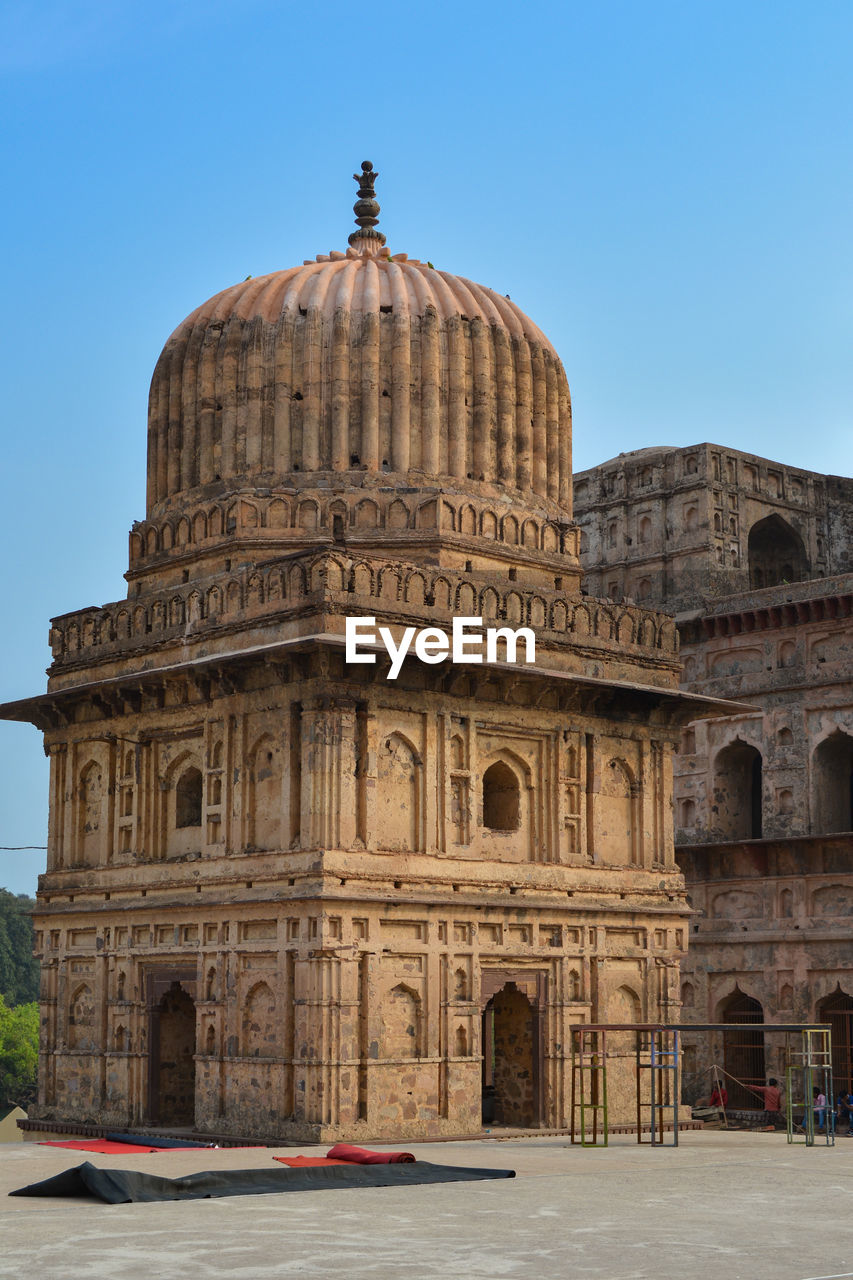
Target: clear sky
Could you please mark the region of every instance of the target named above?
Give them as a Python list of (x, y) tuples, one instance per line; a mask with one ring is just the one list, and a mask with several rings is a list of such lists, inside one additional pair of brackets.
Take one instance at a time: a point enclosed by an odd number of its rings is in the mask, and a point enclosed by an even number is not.
[[(44, 691), (49, 617), (124, 596), (128, 528), (144, 514), (146, 390), (158, 354), (170, 332), (199, 302), (228, 285), (347, 245), (355, 187), (350, 176), (365, 157), (374, 161), (388, 246), (508, 293), (548, 334), (563, 358), (573, 395), (575, 465), (578, 470), (632, 448), (710, 440), (818, 471), (853, 473), (851, 314), (853, 310), (852, 4), (847, 0), (670, 2), (627, 0), (373, 2), (240, 0), (5, 0), (0, 4), (4, 281), (2, 316), (2, 465), (3, 624), (0, 633), (0, 700)], [(45, 844), (48, 777), (39, 732), (27, 726), (0, 725), (0, 845)], [(0, 852), (0, 886), (32, 892), (45, 854)]]

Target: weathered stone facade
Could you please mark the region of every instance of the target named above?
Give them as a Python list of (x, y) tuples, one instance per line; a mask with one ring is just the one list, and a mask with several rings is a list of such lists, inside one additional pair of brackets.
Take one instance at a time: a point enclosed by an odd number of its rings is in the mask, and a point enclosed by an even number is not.
[[(675, 818), (678, 861), (685, 873), (694, 910), (688, 958), (683, 967), (685, 1020), (712, 1021), (757, 1017), (780, 1021), (831, 1018), (836, 1034), (836, 1069), (845, 1084), (850, 1077), (853, 976), (850, 917), (853, 906), (853, 619), (853, 481), (797, 470), (716, 446), (677, 450), (645, 450), (616, 459), (578, 478), (577, 514), (587, 554), (599, 557), (586, 579), (619, 596), (624, 588), (675, 613), (682, 641), (683, 688), (748, 704), (754, 709), (698, 722), (685, 729), (675, 765)], [(781, 1075), (781, 1042), (769, 1041), (746, 1058)], [(622, 503), (616, 543), (609, 544), (616, 499)], [(719, 1045), (719, 1057), (739, 1053), (737, 1045)]]
[(677, 614), (729, 595), (802, 580), (853, 572), (853, 480), (809, 472), (708, 443), (685, 448), (649, 448), (627, 453), (575, 476), (574, 493), (586, 587), (593, 594), (620, 600), (625, 597)]
[[(48, 694), (2, 709), (42, 726), (51, 760), (51, 826), (36, 922), (43, 973), (43, 1029), (38, 1121), (189, 1125), (211, 1132), (309, 1138), (467, 1133), (479, 1129), (483, 1095), (498, 1122), (562, 1127), (570, 1121), (570, 1025), (583, 1020), (675, 1020), (688, 914), (672, 843), (672, 751), (681, 724), (720, 705), (678, 692), (678, 639), (674, 622), (661, 613), (579, 595), (578, 532), (571, 520), (571, 424), (566, 376), (550, 344), (507, 298), (397, 255), (359, 231), (350, 250), (226, 291), (193, 314), (168, 341), (151, 386), (147, 519), (131, 531), (128, 599), (54, 619)], [(455, 615), (536, 631), (536, 661), (517, 666), (503, 643), (495, 661), (428, 664), (409, 658), (393, 682), (383, 653), (373, 666), (345, 662), (345, 618), (372, 617), (399, 638), (405, 626), (449, 628)], [(630, 1083), (611, 1095), (611, 1114), (633, 1117)]]

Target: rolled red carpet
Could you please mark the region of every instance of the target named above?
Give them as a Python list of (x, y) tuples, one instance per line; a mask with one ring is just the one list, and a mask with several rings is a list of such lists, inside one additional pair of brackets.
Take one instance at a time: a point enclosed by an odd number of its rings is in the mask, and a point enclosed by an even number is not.
[(338, 1143), (327, 1152), (327, 1159), (340, 1160), (348, 1163), (369, 1164), (414, 1163), (416, 1158), (409, 1152), (376, 1152), (342, 1143)]

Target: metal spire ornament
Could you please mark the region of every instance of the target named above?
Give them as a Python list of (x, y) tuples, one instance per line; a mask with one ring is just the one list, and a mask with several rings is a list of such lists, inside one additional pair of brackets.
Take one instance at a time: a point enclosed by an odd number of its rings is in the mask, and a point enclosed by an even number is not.
[(351, 246), (356, 246), (359, 241), (368, 240), (376, 241), (382, 246), (387, 240), (384, 234), (375, 230), (380, 210), (380, 206), (375, 197), (374, 183), (379, 174), (373, 169), (372, 162), (365, 160), (361, 166), (362, 172), (352, 176), (358, 184), (358, 198), (353, 207), (358, 230), (349, 236), (348, 241)]

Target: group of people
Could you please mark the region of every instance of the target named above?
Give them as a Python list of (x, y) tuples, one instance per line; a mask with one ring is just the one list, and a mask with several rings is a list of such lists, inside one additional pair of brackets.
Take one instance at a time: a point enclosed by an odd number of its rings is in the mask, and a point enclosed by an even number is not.
[[(782, 1092), (777, 1080), (770, 1076), (767, 1085), (752, 1087), (752, 1092), (760, 1096), (764, 1106), (764, 1123), (767, 1128), (785, 1127), (785, 1121), (781, 1110)], [(844, 1132), (849, 1136), (853, 1136), (853, 1093), (844, 1088), (837, 1093), (835, 1106), (833, 1132)], [(811, 1111), (814, 1116), (814, 1132), (824, 1132), (826, 1126), (828, 1106), (826, 1096), (819, 1087), (814, 1087)], [(713, 1087), (708, 1106), (725, 1111), (728, 1104), (728, 1092), (724, 1085), (718, 1081)], [(800, 1128), (806, 1130), (810, 1114), (805, 1110), (799, 1123)], [(841, 1129), (845, 1123), (847, 1129)]]

